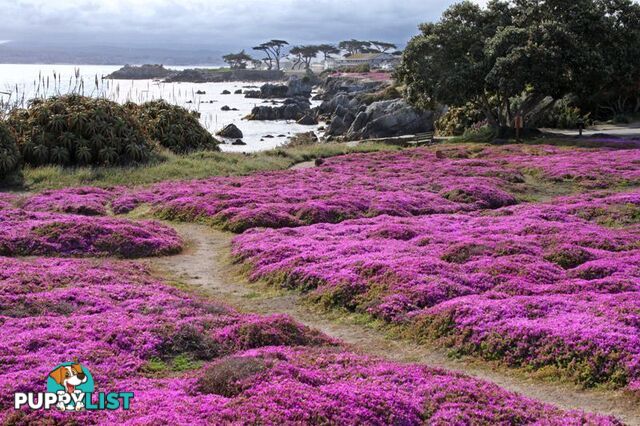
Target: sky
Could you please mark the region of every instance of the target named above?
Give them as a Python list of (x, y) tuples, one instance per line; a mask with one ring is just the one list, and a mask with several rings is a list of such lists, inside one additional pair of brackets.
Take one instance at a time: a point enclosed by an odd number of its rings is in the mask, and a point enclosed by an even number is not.
[(250, 48), (260, 42), (274, 38), (285, 39), (294, 44), (333, 42), (351, 38), (388, 41), (403, 45), (415, 34), (419, 23), (437, 19), (454, 0), (51, 0), (0, 0), (1, 21), (0, 40), (28, 41), (42, 43), (73, 43), (145, 47), (179, 47), (183, 45), (215, 46), (220, 49)]

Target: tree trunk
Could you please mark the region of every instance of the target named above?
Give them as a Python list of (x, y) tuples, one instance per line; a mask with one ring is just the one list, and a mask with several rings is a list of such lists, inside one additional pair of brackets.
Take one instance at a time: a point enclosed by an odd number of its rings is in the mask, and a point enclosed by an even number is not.
[(508, 97), (505, 99), (506, 115), (507, 113), (506, 120), (506, 124), (508, 128), (511, 125), (513, 118), (511, 110), (510, 101)]
[(492, 111), (487, 98), (485, 94), (483, 94), (479, 103), (479, 107), (484, 113), (488, 123), (490, 127), (495, 129), (499, 128), (499, 123), (495, 115)]

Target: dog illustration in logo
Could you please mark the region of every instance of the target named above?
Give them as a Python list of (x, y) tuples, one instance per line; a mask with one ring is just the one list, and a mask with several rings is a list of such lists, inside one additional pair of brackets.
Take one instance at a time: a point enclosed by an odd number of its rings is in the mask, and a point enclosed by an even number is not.
[[(61, 366), (50, 373), (50, 377), (65, 389), (57, 392), (60, 395), (68, 394), (72, 397), (71, 401), (77, 401), (74, 405), (70, 404), (65, 406), (64, 402), (60, 402), (56, 405), (61, 411), (70, 410), (74, 410), (79, 411), (85, 408), (80, 396), (85, 393), (79, 389), (76, 389), (77, 386), (87, 382), (87, 377), (79, 363), (75, 363), (67, 366)], [(71, 395), (77, 395), (75, 398)]]

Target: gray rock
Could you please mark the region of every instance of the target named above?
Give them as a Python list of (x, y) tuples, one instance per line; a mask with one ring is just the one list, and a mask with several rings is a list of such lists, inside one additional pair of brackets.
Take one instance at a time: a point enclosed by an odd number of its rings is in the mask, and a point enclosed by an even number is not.
[(317, 120), (311, 115), (310, 114), (306, 114), (296, 122), (299, 124), (304, 125), (315, 125), (317, 124)]
[(356, 116), (348, 132), (351, 133), (356, 133), (361, 131), (366, 125), (369, 119), (368, 115), (367, 113), (363, 111), (364, 112), (359, 112)]
[(126, 65), (122, 68), (110, 74), (105, 78), (110, 79), (124, 79), (128, 80), (147, 79), (157, 79), (164, 78), (176, 73), (176, 71), (164, 68), (163, 65), (155, 64), (145, 64), (140, 66), (136, 66)]
[(240, 139), (236, 139), (233, 143), (232, 141), (232, 145), (248, 145), (245, 142)]
[(226, 126), (223, 129), (216, 133), (217, 135), (225, 138), (236, 139), (240, 139), (244, 136), (242, 132), (238, 127), (233, 124), (230, 124)]
[(433, 129), (433, 123), (434, 119), (432, 111), (419, 111), (410, 106), (403, 99), (375, 102), (368, 107), (365, 112), (360, 113), (351, 125), (349, 129), (346, 133), (347, 139), (360, 139), (390, 137), (425, 132)]
[(289, 80), (287, 84), (287, 90), (286, 97), (303, 97), (308, 98), (311, 96), (311, 92), (313, 88), (313, 84), (309, 78), (299, 78), (296, 76), (292, 76)]
[(341, 118), (336, 116), (332, 120), (326, 132), (328, 136), (337, 135), (341, 135), (345, 133), (349, 128), (349, 127)]
[(338, 106), (347, 107), (350, 101), (349, 95), (344, 94), (340, 94), (328, 100), (322, 102), (317, 111), (321, 114), (333, 114)]
[(260, 89), (261, 94), (260, 98), (283, 98), (287, 97), (288, 87), (285, 85), (265, 83)]
[(308, 99), (302, 98), (287, 98), (281, 105), (273, 106), (267, 106), (261, 105), (253, 108), (250, 115), (247, 118), (251, 120), (298, 120), (310, 113), (310, 103)]
[(348, 94), (353, 95), (365, 92), (374, 92), (379, 90), (387, 84), (386, 82), (374, 81), (368, 81), (357, 78), (349, 77), (328, 77), (320, 86), (321, 97), (326, 100), (330, 100), (339, 94)]

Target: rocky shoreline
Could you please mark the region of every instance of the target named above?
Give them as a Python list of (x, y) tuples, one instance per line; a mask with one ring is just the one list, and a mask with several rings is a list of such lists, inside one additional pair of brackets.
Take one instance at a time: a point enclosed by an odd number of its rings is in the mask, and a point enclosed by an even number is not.
[(325, 121), (328, 125), (324, 136), (328, 140), (357, 140), (392, 137), (431, 131), (434, 125), (434, 111), (419, 111), (408, 104), (390, 82), (380, 81), (369, 81), (358, 78), (346, 77), (327, 77), (320, 86), (317, 98), (324, 100), (315, 112), (319, 121)]
[[(303, 125), (316, 125), (324, 122), (323, 134), (318, 135), (320, 141), (348, 141), (394, 137), (431, 131), (434, 127), (434, 111), (419, 111), (407, 103), (393, 85), (392, 81), (383, 81), (364, 78), (360, 76), (329, 76), (321, 80), (314, 76), (292, 76), (286, 81), (283, 71), (248, 70), (187, 69), (182, 71), (169, 70), (160, 65), (144, 65), (139, 67), (126, 66), (107, 77), (126, 79), (161, 79), (166, 82), (191, 82), (196, 83), (238, 81), (260, 81), (267, 82), (258, 89), (243, 91), (245, 98), (262, 99), (262, 104), (255, 106), (244, 119), (251, 120), (291, 120)], [(314, 88), (317, 92), (312, 99), (323, 101), (319, 106), (312, 108), (311, 99)]]
[(318, 107), (312, 109), (310, 101), (312, 85), (310, 81), (293, 77), (285, 84), (265, 84), (259, 90), (249, 92), (244, 96), (263, 99), (284, 98), (273, 105), (261, 105), (254, 108), (247, 119), (252, 120), (295, 120), (300, 124), (314, 125), (324, 121), (327, 125), (322, 140), (327, 141), (345, 141), (393, 137), (432, 131), (434, 126), (434, 111), (420, 111), (409, 105), (389, 81), (371, 81), (360, 78), (340, 76), (342, 77), (327, 77), (317, 87), (318, 93), (313, 99), (323, 101)]
[(283, 71), (279, 70), (215, 69), (199, 68), (180, 70), (173, 70), (157, 64), (144, 64), (146, 65), (136, 66), (127, 65), (103, 78), (110, 79), (134, 80), (145, 79), (162, 80), (166, 82), (185, 82), (196, 83), (219, 82), (242, 81), (256, 82), (273, 81), (281, 81), (285, 79), (285, 75)]

